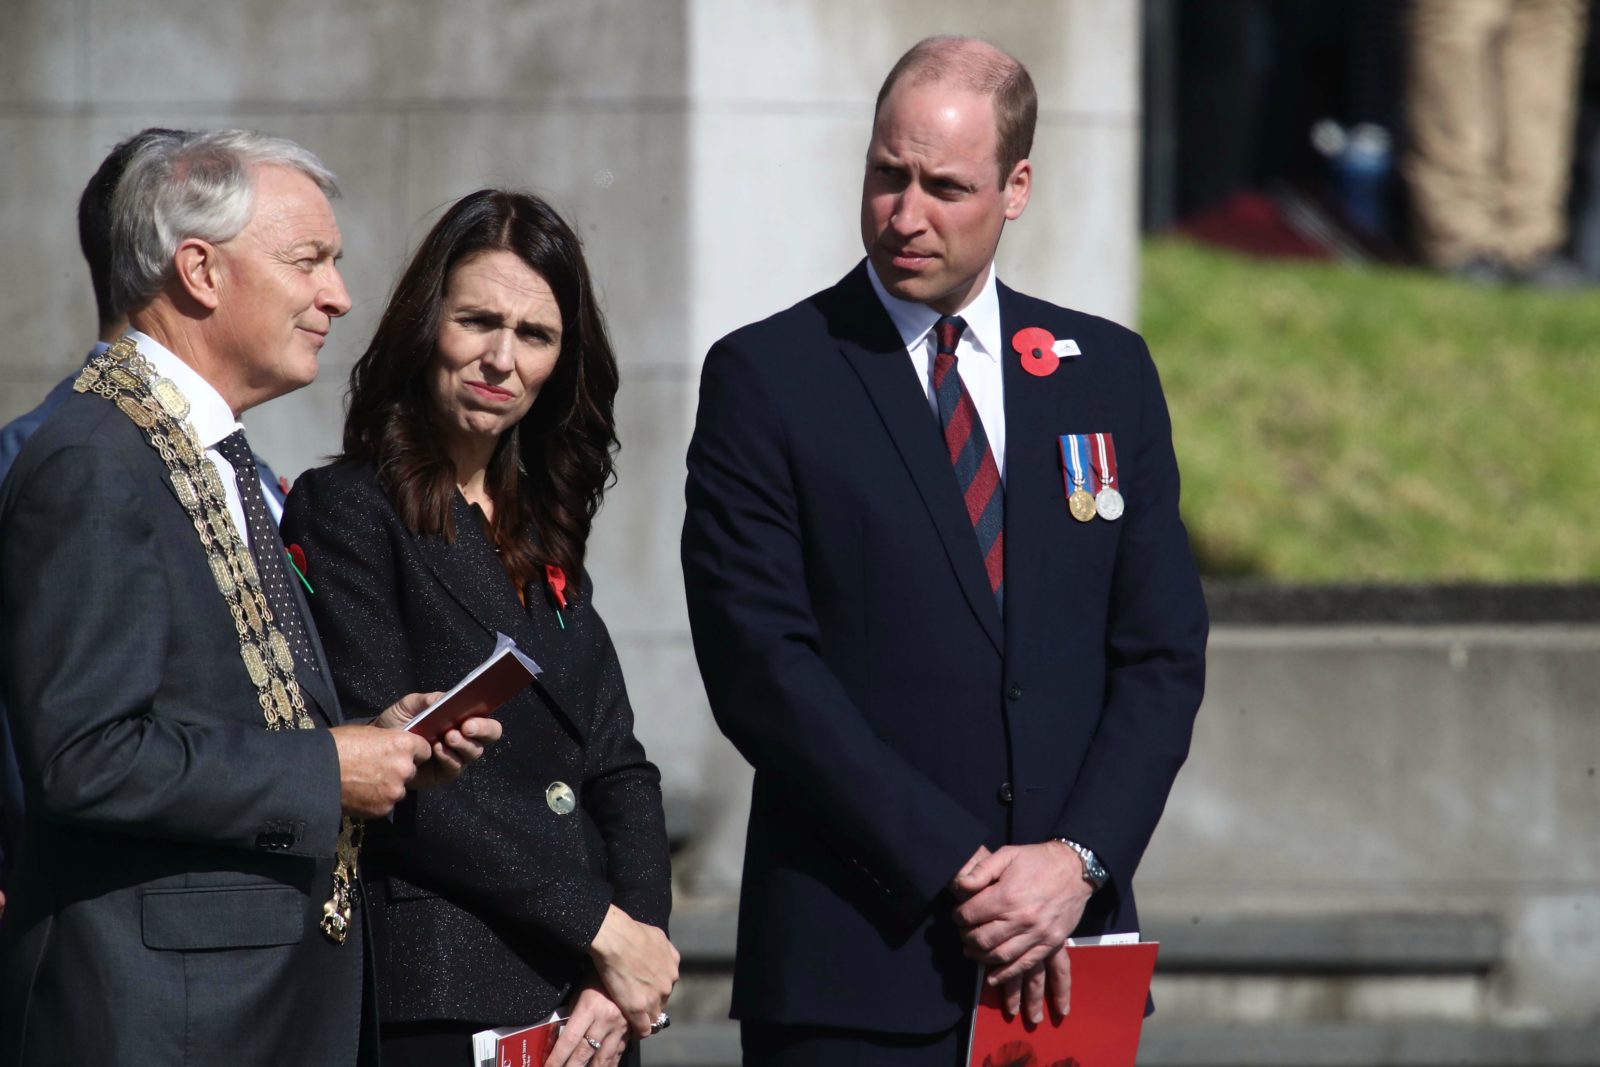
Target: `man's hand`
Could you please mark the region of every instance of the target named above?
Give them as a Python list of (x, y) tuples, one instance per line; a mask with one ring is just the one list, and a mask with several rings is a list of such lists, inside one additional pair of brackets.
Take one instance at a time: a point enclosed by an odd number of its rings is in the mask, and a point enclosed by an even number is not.
[[(959, 901), (965, 902), (978, 890), (970, 888), (973, 884), (972, 879), (973, 872), (993, 854), (986, 846), (980, 845), (977, 850), (952, 880), (949, 888)], [(991, 883), (986, 882), (979, 889)]]
[[(627, 1023), (620, 1008), (599, 988), (589, 984), (579, 992), (569, 1016), (543, 1067), (616, 1067), (629, 1036)], [(601, 1044), (597, 1050), (589, 1042), (589, 1038)]]
[[(958, 874), (953, 888), (970, 897), (954, 911), (966, 956), (992, 968), (988, 981), (1003, 988), (1016, 999), (1026, 992), (1031, 1003), (1038, 1006), (1048, 985), (1055, 1009), (1065, 1015), (1070, 981), (1061, 947), (1080, 920), (1093, 888), (1083, 877), (1083, 863), (1076, 853), (1061, 842), (1051, 841), (1040, 844), (1004, 847)], [(1059, 973), (1054, 978), (1043, 966), (1059, 955)], [(1030, 1009), (1030, 1017), (1043, 1017)]]
[(1047, 1003), (1057, 1020), (1067, 1015), (1070, 1007), (1070, 990), (1071, 984), (1069, 955), (1063, 945), (1043, 962), (1025, 974), (1000, 983), (1002, 1006), (1007, 1018), (1015, 1017), (1020, 1011), (1025, 1011), (1029, 1020), (1035, 1024), (1042, 1023)]
[(654, 1022), (663, 1011), (679, 976), (679, 953), (660, 928), (636, 921), (612, 904), (588, 950), (607, 994), (622, 1011), (634, 1035), (641, 1038), (649, 1036)]
[[(419, 766), (411, 784), (414, 789), (430, 788), (447, 783), (458, 777), (469, 763), (481, 757), (488, 746), (501, 738), (502, 724), (491, 716), (465, 719), (458, 728), (449, 730), (437, 741), (432, 744), (430, 758)], [(401, 698), (373, 720), (373, 724), (381, 728), (402, 729), (419, 713), (441, 697), (443, 692), (413, 693)]]
[(430, 746), (422, 738), (404, 731), (360, 724), (332, 727), (339, 761), (342, 809), (346, 815), (359, 818), (384, 818), (402, 798), (417, 774), (417, 768), (431, 759)]

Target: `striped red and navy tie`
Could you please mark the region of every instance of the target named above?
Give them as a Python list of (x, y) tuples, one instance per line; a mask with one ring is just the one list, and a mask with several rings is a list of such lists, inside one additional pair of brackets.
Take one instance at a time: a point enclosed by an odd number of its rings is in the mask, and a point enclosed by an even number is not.
[(1003, 615), (1004, 543), (1003, 523), (1004, 495), (996, 463), (978, 413), (956, 367), (956, 346), (967, 326), (961, 317), (943, 316), (935, 323), (936, 355), (934, 363), (933, 384), (947, 450), (973, 526), (989, 583)]

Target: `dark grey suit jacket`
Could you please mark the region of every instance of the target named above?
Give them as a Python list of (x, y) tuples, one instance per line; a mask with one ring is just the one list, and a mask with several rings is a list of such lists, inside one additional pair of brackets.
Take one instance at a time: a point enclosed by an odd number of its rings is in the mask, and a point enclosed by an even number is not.
[[(27, 797), (27, 832), (0, 934), (0, 1064), (353, 1064), (372, 1016), (363, 1010), (365, 939), (361, 924), (343, 947), (329, 943), (317, 927), (328, 894), (341, 806), (334, 740), (326, 729), (269, 731), (240, 658), (234, 626), (189, 519), (171, 489), (163, 462), (128, 419), (100, 397), (75, 395), (29, 440), (0, 492), (0, 671)], [(326, 683), (300, 670), (309, 712), (322, 728), (340, 722), (338, 703)]]

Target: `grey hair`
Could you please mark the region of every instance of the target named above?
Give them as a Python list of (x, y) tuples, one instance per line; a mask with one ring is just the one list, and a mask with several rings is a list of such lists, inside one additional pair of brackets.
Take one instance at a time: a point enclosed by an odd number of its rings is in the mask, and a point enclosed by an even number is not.
[(111, 251), (110, 296), (115, 311), (125, 316), (149, 303), (174, 275), (176, 250), (185, 239), (198, 238), (214, 243), (227, 242), (245, 228), (254, 212), (254, 168), (265, 165), (281, 166), (305, 174), (330, 200), (340, 194), (334, 175), (312, 152), (287, 139), (240, 128), (208, 131), (170, 131), (154, 137), (135, 152), (117, 186), (111, 208)]

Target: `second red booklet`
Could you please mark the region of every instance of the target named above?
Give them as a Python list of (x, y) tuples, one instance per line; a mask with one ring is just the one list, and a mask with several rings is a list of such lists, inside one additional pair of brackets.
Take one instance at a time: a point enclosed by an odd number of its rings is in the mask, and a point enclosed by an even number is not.
[(405, 728), (432, 743), (468, 718), (492, 715), (508, 700), (531, 684), (542, 669), (517, 647), (512, 638), (497, 632), (495, 648), (489, 656), (447, 693), (412, 719)]
[(557, 1013), (541, 1024), (518, 1027), (513, 1026), (480, 1031), (473, 1035), (474, 1067), (543, 1067), (559, 1035), (566, 1017)]
[(997, 987), (981, 986), (969, 1046), (969, 1067), (1134, 1067), (1158, 946), (1156, 942), (1068, 944), (1071, 971), (1070, 1011), (1058, 1024), (1047, 1010), (1044, 1022), (1036, 1026), (1026, 1023), (1021, 1015), (1006, 1019)]

